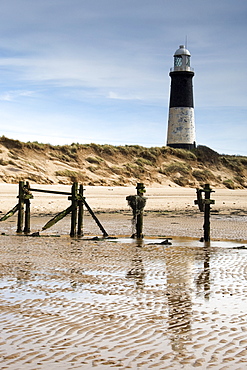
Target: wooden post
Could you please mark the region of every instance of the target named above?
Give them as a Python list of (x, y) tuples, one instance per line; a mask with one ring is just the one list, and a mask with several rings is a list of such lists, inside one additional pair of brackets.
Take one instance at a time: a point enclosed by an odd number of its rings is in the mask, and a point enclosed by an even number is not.
[[(30, 233), (30, 198), (32, 198), (32, 196), (33, 195), (29, 194), (30, 185), (29, 187), (29, 182), (26, 182), (26, 185), (24, 187), (24, 194), (25, 212), (25, 218), (24, 229), (24, 233)], [(25, 191), (26, 189), (26, 193), (25, 195)]]
[(139, 212), (141, 213), (137, 215), (136, 226), (136, 238), (138, 239), (142, 239), (143, 237), (143, 212)]
[(203, 191), (205, 192), (204, 213), (204, 226), (203, 224), (204, 232), (204, 241), (207, 242), (210, 240), (210, 195), (212, 191), (209, 184), (205, 184), (204, 187)]
[(199, 208), (199, 209), (202, 213), (204, 210), (204, 206), (202, 198), (202, 194), (203, 190), (201, 189), (196, 189), (197, 197), (197, 201), (196, 199), (195, 204), (197, 204)]
[(83, 185), (80, 185), (79, 190), (79, 191), (78, 210), (78, 222), (77, 235), (79, 236), (83, 236), (83, 221), (84, 211), (83, 196), (84, 188), (83, 190)]
[[(143, 209), (145, 208), (143, 208), (138, 211), (136, 219), (136, 238), (138, 239), (142, 239), (143, 237)], [(142, 197), (146, 190), (145, 191), (145, 187), (143, 183), (138, 183), (136, 188), (137, 190), (137, 196), (141, 196)], [(138, 199), (137, 200), (138, 202)]]
[(131, 195), (126, 197), (126, 199), (133, 212), (133, 217), (132, 221), (136, 229), (132, 231), (134, 232), (131, 237), (132, 238), (143, 239), (143, 232), (142, 234), (143, 229), (143, 212), (146, 202), (146, 198), (142, 197), (145, 192), (145, 187), (143, 183), (138, 183), (136, 188), (137, 190), (137, 195)]
[(77, 206), (78, 202), (77, 197), (78, 187), (78, 183), (76, 182), (74, 182), (72, 186), (71, 193), (71, 197), (70, 197), (72, 204), (71, 203), (72, 208), (71, 217), (71, 227), (70, 236), (73, 237), (76, 235), (76, 231), (77, 213)]
[(18, 199), (19, 197), (18, 210), (17, 228), (17, 233), (21, 233), (23, 229), (24, 210), (24, 181), (19, 181), (19, 192)]
[(28, 234), (29, 232), (30, 234), (30, 201), (31, 200), (27, 199), (25, 201), (25, 216), (24, 229), (24, 233)]
[(17, 204), (14, 208), (7, 212), (0, 220), (0, 221), (4, 221), (8, 219), (8, 218), (12, 216), (17, 212), (19, 208), (19, 204)]
[(42, 230), (45, 230), (51, 227), (66, 216), (70, 213), (71, 213), (72, 209), (72, 205), (70, 205), (67, 209), (62, 211), (62, 212), (59, 213), (46, 223), (42, 228)]
[[(196, 190), (197, 194), (197, 198), (198, 199), (193, 202), (198, 205), (200, 211), (205, 213), (204, 214), (204, 225), (203, 223), (204, 235), (203, 240), (206, 242), (210, 241), (210, 206), (211, 204), (215, 204), (215, 200), (210, 199), (210, 196), (211, 192), (215, 192), (210, 188), (210, 184), (205, 184), (203, 189), (198, 189)], [(202, 194), (204, 191), (205, 195), (204, 199), (202, 198)]]
[(83, 203), (96, 223), (102, 232), (104, 237), (107, 237), (108, 235), (108, 234), (101, 223), (100, 222), (92, 210), (89, 205), (86, 201), (84, 197), (83, 199)]

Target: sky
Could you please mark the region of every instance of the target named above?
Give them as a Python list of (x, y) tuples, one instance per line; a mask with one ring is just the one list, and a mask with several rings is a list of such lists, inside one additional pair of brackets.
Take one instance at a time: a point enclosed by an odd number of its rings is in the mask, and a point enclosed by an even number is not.
[(90, 143), (120, 145), (141, 145), (147, 147), (165, 146), (166, 142), (169, 102), (170, 84), (169, 70), (173, 67), (173, 55), (179, 45), (187, 43), (187, 47), (191, 54), (191, 65), (196, 73), (193, 80), (196, 134), (196, 145), (205, 145), (222, 154), (247, 155), (247, 49), (246, 45), (247, 27), (247, 0), (241, 0), (94, 0), (0, 0), (1, 7), (0, 16), (0, 135), (23, 141), (35, 141), (53, 144)]

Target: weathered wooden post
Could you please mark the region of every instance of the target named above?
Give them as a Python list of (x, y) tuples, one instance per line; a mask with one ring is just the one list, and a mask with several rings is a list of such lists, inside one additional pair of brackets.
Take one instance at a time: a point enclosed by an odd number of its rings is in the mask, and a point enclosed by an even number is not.
[[(143, 183), (138, 183), (136, 188), (137, 190), (137, 196), (142, 198), (141, 199), (139, 199), (140, 206), (141, 204), (140, 210), (137, 214), (136, 225), (136, 238), (139, 239), (143, 238), (143, 213), (144, 207), (146, 203), (146, 199), (142, 195), (146, 192), (145, 187)], [(145, 203), (144, 201), (145, 199)]]
[(19, 200), (18, 205), (18, 210), (17, 227), (17, 233), (21, 233), (23, 229), (24, 211), (24, 181), (19, 181), (19, 192), (18, 196)]
[(210, 240), (210, 205), (215, 203), (214, 202), (213, 200), (210, 200), (210, 195), (213, 190), (211, 189), (209, 184), (205, 184), (204, 187), (203, 191), (205, 192), (205, 197), (204, 202), (205, 206), (204, 213), (204, 223), (203, 227), (204, 229), (204, 241), (206, 241), (206, 242)]
[(30, 201), (29, 199), (25, 199), (25, 215), (24, 228), (23, 232), (27, 234), (30, 233)]
[[(211, 192), (215, 192), (210, 188), (210, 184), (205, 184), (203, 189), (197, 189), (197, 200), (195, 200), (195, 205), (196, 203), (199, 207), (200, 211), (203, 212), (204, 210), (204, 222), (203, 226), (204, 232), (204, 236), (203, 240), (206, 242), (210, 241), (210, 206), (211, 204), (215, 204), (215, 200), (210, 199), (210, 196)], [(205, 195), (204, 199), (203, 200), (201, 195), (204, 191)]]
[[(19, 192), (18, 199), (19, 197), (18, 208), (17, 231), (17, 233), (21, 233), (23, 230), (25, 234), (30, 232), (30, 201), (33, 197), (31, 193), (30, 192), (30, 187), (28, 182), (24, 183), (24, 181), (19, 181)], [(24, 223), (24, 230), (23, 227), (23, 221)], [(24, 213), (24, 209), (25, 207), (25, 211)]]
[(78, 222), (77, 235), (79, 236), (83, 236), (83, 223), (84, 209), (83, 198), (84, 192), (83, 185), (80, 185), (79, 190), (78, 210)]
[(132, 209), (133, 213), (133, 222), (135, 225), (135, 231), (132, 235), (132, 238), (142, 239), (143, 237), (143, 211), (146, 204), (146, 198), (143, 197), (143, 194), (146, 192), (145, 187), (143, 183), (138, 183), (136, 188), (137, 190), (137, 195), (131, 196), (127, 196), (126, 199), (127, 200), (129, 205)]
[(77, 214), (77, 210), (78, 200), (77, 196), (78, 188), (78, 183), (76, 182), (74, 182), (71, 189), (71, 197), (69, 197), (69, 201), (70, 199), (72, 203), (71, 206), (72, 206), (71, 215), (71, 225), (70, 236), (73, 237), (76, 235), (76, 230)]
[(33, 196), (30, 192), (30, 187), (29, 182), (26, 182), (25, 186), (24, 184), (24, 195), (25, 213), (24, 231), (24, 233), (30, 233), (30, 199), (34, 198), (33, 197)]
[(202, 201), (202, 194), (203, 190), (201, 189), (196, 189), (197, 197), (197, 201), (196, 199), (195, 204), (197, 204), (201, 213), (202, 212), (204, 211), (204, 205)]

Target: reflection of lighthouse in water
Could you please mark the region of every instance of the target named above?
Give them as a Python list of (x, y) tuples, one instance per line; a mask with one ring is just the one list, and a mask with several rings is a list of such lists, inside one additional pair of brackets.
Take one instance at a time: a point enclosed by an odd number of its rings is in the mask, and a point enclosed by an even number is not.
[(171, 342), (172, 349), (177, 353), (178, 357), (183, 357), (186, 353), (186, 345), (191, 334), (192, 306), (192, 299), (191, 295), (193, 290), (193, 269), (195, 256), (192, 254), (185, 258), (184, 254), (179, 251), (175, 252), (173, 249), (173, 252), (166, 255), (166, 265), (167, 287), (168, 311), (169, 316), (168, 321), (168, 336)]
[(168, 125), (167, 142), (167, 146), (178, 148), (191, 149), (195, 147), (195, 135), (194, 112), (193, 91), (192, 80), (194, 75), (194, 71), (190, 66), (190, 52), (186, 49), (184, 45), (180, 45), (180, 48), (174, 53), (174, 68), (172, 68), (169, 74), (171, 78), (170, 99)]
[(189, 355), (186, 348), (188, 343), (192, 340), (191, 326), (193, 321), (193, 312), (192, 308), (193, 304), (192, 299), (193, 294), (201, 295), (203, 290), (204, 299), (209, 299), (210, 291), (210, 252), (206, 244), (203, 252), (198, 255), (193, 252), (189, 253), (181, 250), (170, 250), (170, 253), (166, 253), (166, 270), (167, 292), (168, 314), (168, 336), (170, 340), (171, 346), (176, 355), (176, 360), (181, 361)]

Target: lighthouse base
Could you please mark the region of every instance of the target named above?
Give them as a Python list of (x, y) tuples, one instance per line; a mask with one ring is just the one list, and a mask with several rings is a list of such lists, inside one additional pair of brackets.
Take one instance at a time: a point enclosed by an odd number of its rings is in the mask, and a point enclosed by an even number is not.
[(196, 148), (196, 144), (195, 142), (191, 144), (176, 143), (172, 144), (167, 144), (167, 146), (174, 148), (179, 148), (184, 149), (191, 150)]
[(170, 107), (169, 112), (168, 124), (167, 141), (167, 146), (176, 148), (191, 149), (195, 148), (195, 132), (194, 115), (194, 111), (193, 107)]

